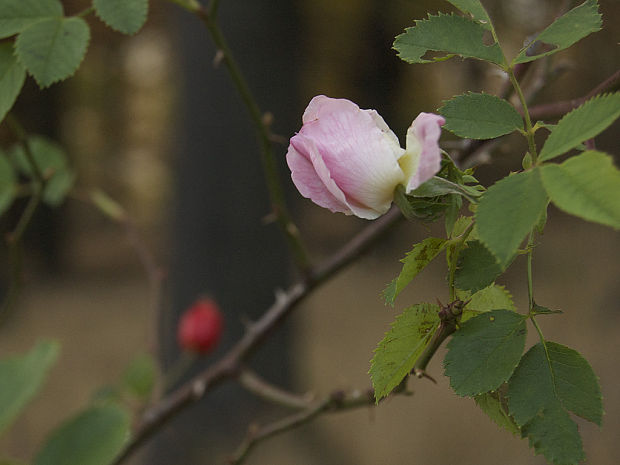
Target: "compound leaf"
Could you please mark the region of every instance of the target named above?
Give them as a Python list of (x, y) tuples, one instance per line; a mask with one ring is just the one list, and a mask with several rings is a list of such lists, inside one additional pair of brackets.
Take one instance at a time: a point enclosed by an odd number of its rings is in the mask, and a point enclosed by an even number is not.
[(542, 182), (553, 203), (562, 210), (578, 217), (620, 229), (620, 172), (614, 165), (611, 157), (603, 153), (595, 151), (589, 151), (567, 160), (561, 164), (551, 164), (540, 167)]
[(108, 465), (117, 455), (129, 437), (129, 414), (123, 409), (113, 404), (92, 407), (70, 419), (53, 432), (35, 458), (34, 465)]
[[(454, 55), (459, 55), (465, 58), (476, 58), (501, 65), (505, 61), (499, 44), (485, 45), (483, 39), (486, 30), (481, 24), (457, 15), (439, 13), (438, 17), (430, 14), (427, 20), (417, 20), (415, 26), (406, 29), (404, 33), (396, 37), (393, 48), (398, 51), (399, 57), (408, 63), (427, 63), (444, 60)], [(427, 59), (421, 58), (429, 51), (444, 52), (449, 56)]]
[(33, 76), (40, 87), (44, 88), (56, 82), (70, 77), (78, 68), (84, 57), (90, 37), (90, 30), (88, 24), (80, 17), (58, 17), (44, 19), (33, 24), (20, 33), (15, 44), (15, 49), (19, 60)]
[(33, 397), (41, 387), (49, 370), (56, 360), (59, 352), (59, 345), (53, 342), (41, 342), (25, 355), (7, 358), (0, 361), (0, 432), (4, 431)]
[(484, 393), (474, 397), (475, 402), (483, 412), (487, 414), (498, 426), (505, 429), (514, 435), (520, 435), (520, 429), (509, 415), (505, 401), (501, 395), (499, 390), (496, 391)]
[(488, 14), (479, 0), (448, 0), (450, 3), (463, 12), (471, 15), (473, 19), (480, 23), (485, 29), (490, 30), (492, 29), (492, 24)]
[(43, 19), (54, 17), (62, 17), (64, 13), (62, 3), (57, 0), (2, 0), (0, 3), (0, 38), (9, 37), (20, 32), (32, 24)]
[(471, 92), (456, 96), (449, 100), (445, 101), (443, 106), (438, 110), (441, 115), (445, 117), (446, 121), (444, 128), (461, 137), (476, 139), (489, 139), (501, 136), (523, 128), (523, 122), (522, 118), (512, 105), (507, 101), (498, 97), (488, 94)]
[(521, 243), (527, 234), (538, 222), (543, 211), (547, 206), (548, 199), (540, 177), (540, 173), (536, 169), (511, 175), (499, 181), (489, 188), (481, 198), (475, 213), (478, 237), (497, 259), (501, 267), (505, 268), (509, 264)]
[[(517, 57), (513, 60), (513, 64), (528, 62), (550, 55), (567, 48), (588, 35), (601, 29), (602, 25), (601, 15), (598, 11), (598, 4), (596, 0), (586, 0), (584, 3), (576, 7), (557, 19), (537, 36), (530, 44), (522, 49)], [(536, 53), (537, 46), (546, 47), (552, 48), (541, 53)], [(533, 56), (528, 50), (535, 50)]]
[(135, 34), (144, 24), (147, 18), (148, 8), (148, 0), (93, 0), (93, 5), (97, 15), (103, 22), (113, 29), (125, 34)]
[(540, 153), (540, 161), (546, 161), (565, 153), (576, 147), (583, 142), (596, 136), (612, 124), (620, 115), (620, 93), (613, 93), (600, 95), (589, 100), (563, 117), (554, 128), (548, 137)]
[(455, 284), (458, 289), (467, 290), (474, 293), (485, 288), (491, 284), (503, 271), (502, 267), (498, 264), (494, 255), (478, 240), (467, 242), (467, 248), (462, 251), (459, 256), (458, 267), (455, 274)]
[(423, 269), (436, 257), (443, 248), (446, 242), (444, 239), (430, 237), (415, 245), (411, 251), (406, 254), (405, 258), (399, 260), (404, 264), (398, 277), (393, 280), (386, 288), (383, 292), (384, 299), (386, 304), (393, 305), (395, 300), (398, 295), (414, 278)]
[(450, 379), (451, 386), (459, 396), (472, 396), (496, 389), (510, 378), (522, 355), (526, 336), (525, 316), (508, 310), (500, 309), (485, 313), (472, 318), (465, 322), (455, 334), (447, 346), (448, 352), (444, 360), (445, 373)]
[(417, 360), (423, 352), (439, 325), (440, 321), (438, 314), (440, 308), (436, 305), (423, 303), (406, 308), (396, 319), (382, 341), (378, 345), (374, 352), (374, 356), (371, 362), (370, 374), (377, 402), (382, 398), (388, 395), (412, 370)]

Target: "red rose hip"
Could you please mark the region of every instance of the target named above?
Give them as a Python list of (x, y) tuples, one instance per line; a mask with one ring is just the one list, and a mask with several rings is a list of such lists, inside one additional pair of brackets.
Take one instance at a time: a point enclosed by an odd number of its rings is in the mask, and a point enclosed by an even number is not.
[(220, 339), (223, 328), (223, 319), (218, 306), (212, 299), (206, 298), (201, 298), (193, 303), (191, 307), (184, 312), (179, 322), (177, 336), (179, 345), (187, 351), (203, 354), (212, 350), (216, 345)]

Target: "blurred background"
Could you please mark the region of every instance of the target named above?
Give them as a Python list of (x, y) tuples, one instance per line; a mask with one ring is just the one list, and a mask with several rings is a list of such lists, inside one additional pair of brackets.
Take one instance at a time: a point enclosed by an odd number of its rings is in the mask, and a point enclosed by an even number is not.
[[(224, 68), (214, 65), (215, 50), (201, 22), (176, 6), (160, 0), (151, 0), (148, 24), (137, 34), (128, 38), (109, 30), (91, 14), (92, 40), (85, 60), (75, 77), (41, 92), (30, 78), (14, 109), (29, 132), (43, 134), (63, 142), (79, 174), (75, 193), (60, 209), (40, 209), (26, 237), (25, 280), (18, 302), (0, 326), (0, 357), (30, 349), (38, 339), (56, 339), (62, 343), (62, 354), (42, 392), (0, 441), (0, 456), (29, 460), (47, 435), (61, 421), (85, 406), (99, 388), (117, 379), (134, 355), (148, 351), (158, 356), (164, 370), (173, 366), (178, 355), (174, 330), (179, 313), (201, 294), (216, 298), (225, 312), (226, 334), (218, 352), (208, 357), (196, 370), (214, 360), (243, 333), (243, 320), (255, 319), (272, 303), (275, 292), (296, 278), (277, 227), (264, 220), (269, 211), (254, 130)], [(395, 36), (430, 12), (451, 10), (446, 1), (222, 0), (219, 21), (263, 111), (273, 114), (273, 132), (282, 136), (283, 144), (275, 146), (292, 211), (317, 261), (330, 255), (368, 222), (321, 209), (295, 193), (284, 162), (287, 140), (301, 125), (301, 116), (308, 101), (317, 94), (350, 99), (381, 114), (400, 139), (419, 111), (437, 111), (443, 100), (467, 90), (498, 93), (505, 78), (487, 64), (455, 59), (432, 65), (406, 65), (390, 47)], [(322, 416), (313, 423), (258, 445), (247, 464), (353, 465), (542, 464), (525, 442), (501, 431), (469, 400), (456, 397), (443, 378), (440, 353), (428, 368), (439, 383), (411, 380), (414, 396), (390, 398), (378, 407)], [(407, 224), (396, 227), (383, 243), (305, 301), (251, 362), (267, 380), (299, 392), (326, 394), (336, 389), (368, 388), (371, 352), (404, 305), (424, 301), (447, 300), (444, 263), (438, 259), (408, 288), (395, 309), (384, 307), (379, 294), (400, 269), (398, 260), (417, 242), (431, 233), (442, 234), (442, 225)], [(586, 422), (579, 422), (590, 464), (614, 465), (620, 455), (620, 399), (617, 370), (620, 287), (620, 242), (615, 231), (570, 217), (552, 208), (547, 228), (534, 257), (534, 284), (538, 303), (565, 312), (541, 321), (546, 337), (581, 351), (600, 378), (606, 413), (602, 430)], [(179, 416), (128, 462), (134, 464), (221, 464), (243, 439), (249, 422), (270, 422), (286, 413), (263, 404), (235, 385), (227, 384), (197, 406)], [(531, 69), (526, 84), (535, 91), (534, 104), (581, 97), (620, 67), (620, 2), (600, 0), (604, 29)], [(522, 46), (524, 38), (544, 28), (560, 10), (577, 5), (577, 1), (485, 0), (508, 57)], [(134, 243), (127, 231), (81, 200), (81, 192), (100, 187), (125, 207), (140, 234), (140, 243), (152, 251), (164, 278), (160, 296), (154, 296)], [(478, 160), (476, 175), (486, 186), (520, 166), (525, 140), (509, 136)], [(518, 261), (498, 282), (507, 286), (521, 309), (527, 300), (524, 261)], [(597, 148), (619, 155), (618, 122), (597, 139)], [(87, 2), (65, 0), (65, 10), (72, 14), (88, 6)], [(1, 222), (4, 231), (11, 230), (20, 207)], [(450, 149), (452, 136), (445, 131), (441, 141)]]

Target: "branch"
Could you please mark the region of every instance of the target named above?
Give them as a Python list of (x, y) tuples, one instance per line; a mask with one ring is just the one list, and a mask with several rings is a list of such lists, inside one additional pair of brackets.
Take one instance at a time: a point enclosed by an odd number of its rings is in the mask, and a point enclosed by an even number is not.
[(245, 439), (234, 454), (229, 461), (230, 465), (240, 465), (245, 459), (251, 450), (260, 442), (274, 436), (305, 424), (313, 420), (322, 413), (343, 411), (365, 406), (375, 406), (375, 400), (372, 388), (364, 391), (356, 390), (348, 392), (340, 391), (336, 391), (325, 398), (316, 402), (301, 412), (291, 415), (280, 420), (262, 427), (250, 426), (249, 430)]
[(323, 264), (311, 270), (305, 277), (289, 287), (286, 291), (277, 293), (275, 301), (269, 309), (255, 322), (248, 325), (244, 335), (220, 360), (162, 399), (146, 411), (132, 439), (112, 465), (118, 465), (131, 455), (168, 421), (189, 406), (197, 402), (215, 387), (224, 381), (237, 377), (243, 363), (258, 347), (269, 333), (281, 323), (301, 301), (332, 276), (339, 272), (363, 253), (396, 223), (402, 216), (397, 208), (393, 207), (387, 214), (367, 226)]
[(309, 407), (313, 396), (309, 393), (302, 396), (288, 392), (267, 382), (257, 374), (251, 370), (246, 368), (241, 371), (238, 377), (239, 383), (248, 391), (265, 400), (278, 405), (294, 409), (304, 409)]
[(531, 107), (529, 113), (533, 120), (538, 120), (563, 116), (565, 114), (578, 107), (591, 98), (602, 92), (614, 90), (620, 83), (620, 70), (617, 71), (590, 91), (589, 93), (582, 97), (566, 101), (538, 105)]

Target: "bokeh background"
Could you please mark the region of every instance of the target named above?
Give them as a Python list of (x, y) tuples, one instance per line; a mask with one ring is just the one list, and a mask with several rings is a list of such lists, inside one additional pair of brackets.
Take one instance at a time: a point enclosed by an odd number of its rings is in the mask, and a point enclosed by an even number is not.
[[(242, 319), (257, 318), (272, 301), (275, 289), (286, 287), (295, 277), (276, 226), (265, 221), (268, 208), (254, 133), (247, 114), (223, 67), (214, 66), (215, 50), (200, 22), (174, 5), (152, 0), (147, 25), (137, 35), (127, 38), (104, 27), (93, 15), (88, 18), (93, 35), (85, 61), (74, 78), (40, 92), (30, 79), (15, 108), (28, 130), (62, 141), (79, 173), (77, 192), (58, 210), (40, 210), (28, 235), (24, 285), (18, 303), (0, 325), (0, 356), (26, 351), (39, 339), (54, 338), (62, 343), (62, 354), (42, 392), (0, 441), (0, 456), (28, 461), (49, 432), (65, 418), (83, 408), (101, 387), (115, 381), (136, 353), (155, 353), (166, 371), (179, 357), (173, 330), (179, 313), (201, 294), (218, 299), (226, 315), (227, 330), (220, 353), (243, 333)], [(450, 10), (447, 2), (420, 1), (304, 0), (222, 0), (219, 21), (263, 110), (274, 114), (273, 130), (285, 143), (275, 146), (294, 215), (317, 260), (328, 256), (367, 223), (363, 220), (332, 214), (301, 198), (292, 188), (285, 165), (286, 141), (300, 126), (304, 107), (315, 94), (349, 98), (364, 108), (376, 108), (400, 138), (419, 111), (435, 111), (444, 99), (467, 90), (497, 92), (505, 78), (485, 64), (457, 59), (431, 65), (406, 65), (390, 50), (394, 36), (430, 12)], [(523, 441), (497, 429), (469, 400), (456, 397), (443, 377), (439, 353), (429, 368), (439, 383), (411, 380), (412, 396), (389, 399), (379, 407), (326, 415), (309, 425), (258, 445), (247, 464), (354, 465), (544, 464)], [(441, 227), (411, 223), (397, 226), (379, 246), (305, 301), (251, 362), (266, 378), (299, 392), (329, 393), (335, 389), (367, 388), (371, 352), (399, 311), (407, 304), (446, 298), (445, 267), (438, 259), (405, 292), (395, 310), (383, 306), (379, 294), (399, 270), (398, 259), (430, 231), (441, 235)], [(581, 351), (601, 379), (606, 413), (602, 430), (586, 422), (579, 422), (590, 464), (613, 465), (620, 456), (620, 396), (618, 392), (620, 243), (617, 232), (569, 217), (551, 208), (547, 229), (535, 254), (534, 271), (537, 302), (565, 312), (541, 321), (546, 337)], [(286, 412), (265, 405), (234, 385), (225, 385), (196, 407), (175, 419), (129, 462), (135, 464), (220, 464), (242, 439), (249, 422), (274, 420)], [(580, 97), (620, 67), (620, 2), (600, 0), (605, 29), (537, 67), (527, 79), (537, 90), (535, 103)], [(508, 54), (518, 51), (525, 37), (544, 28), (557, 12), (578, 2), (523, 0), (488, 0), (486, 4)], [(128, 210), (144, 244), (152, 251), (165, 277), (157, 305), (134, 244), (123, 227), (109, 221), (81, 199), (81, 193), (96, 187), (104, 189)], [(518, 166), (526, 145), (521, 137), (509, 137), (478, 161), (477, 176), (487, 185)], [(521, 309), (527, 300), (524, 263), (518, 261), (500, 281), (509, 288)], [(597, 139), (597, 148), (619, 155), (618, 122)], [(81, 11), (88, 2), (64, 1), (67, 12)], [(1, 222), (7, 232), (19, 209)], [(451, 136), (446, 133), (442, 140), (449, 149)]]

